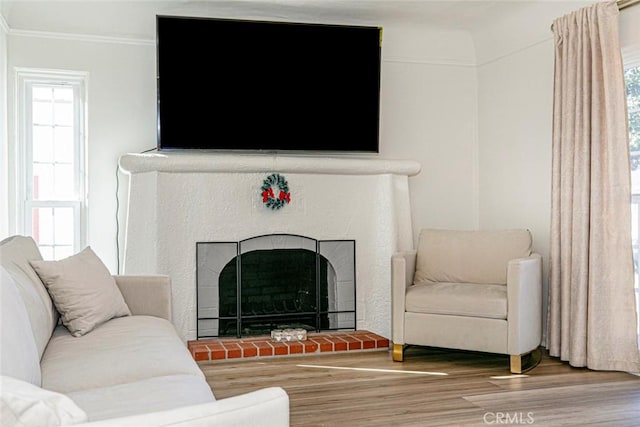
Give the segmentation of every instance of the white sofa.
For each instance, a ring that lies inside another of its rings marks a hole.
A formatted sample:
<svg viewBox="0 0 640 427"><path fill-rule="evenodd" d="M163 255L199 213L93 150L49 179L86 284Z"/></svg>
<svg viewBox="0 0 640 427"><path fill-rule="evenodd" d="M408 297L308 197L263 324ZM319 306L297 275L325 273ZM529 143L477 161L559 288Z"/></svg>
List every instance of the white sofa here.
<svg viewBox="0 0 640 427"><path fill-rule="evenodd" d="M59 321L59 316L46 288L28 261L42 259L35 242L30 237L14 236L0 242L1 308L0 386L2 409L1 425L50 425L72 423L94 426L149 426L172 425L206 426L289 425L289 400L282 388L268 388L239 396L216 401L203 374L176 333L171 323L171 294L169 278L162 276L115 276L116 282L132 315L114 318L98 326L86 335L75 337ZM25 408L25 417L20 419L20 408Z"/></svg>

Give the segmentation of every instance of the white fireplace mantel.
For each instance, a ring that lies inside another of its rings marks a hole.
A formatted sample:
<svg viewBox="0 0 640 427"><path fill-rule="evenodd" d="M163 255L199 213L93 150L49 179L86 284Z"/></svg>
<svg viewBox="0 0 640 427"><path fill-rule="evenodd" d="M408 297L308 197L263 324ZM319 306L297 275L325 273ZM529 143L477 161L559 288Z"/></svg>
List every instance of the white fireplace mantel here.
<svg viewBox="0 0 640 427"><path fill-rule="evenodd" d="M372 175L391 174L411 176L420 173L420 165L416 161L379 159L374 157L367 158L357 157L321 157L303 156L219 154L203 151L193 152L177 152L142 154L127 154L122 156L119 163L122 170L131 174L147 172L196 173L200 172L213 173L269 173L275 171L282 173L335 174L342 175Z"/></svg>
<svg viewBox="0 0 640 427"><path fill-rule="evenodd" d="M196 242L215 241L238 241L259 235L285 233L296 234L320 240L351 239L356 241L356 296L357 326L389 338L391 329L390 257L394 251L411 249L413 245L408 178L419 173L420 165L414 161L380 159L375 157L333 157L302 155L257 155L227 154L197 151L122 155L119 168L130 175L124 270L124 274L168 274L172 280L173 321L183 340L194 340L196 328ZM260 196L263 180L271 173L280 173L287 179L292 202L279 210L266 209Z"/></svg>

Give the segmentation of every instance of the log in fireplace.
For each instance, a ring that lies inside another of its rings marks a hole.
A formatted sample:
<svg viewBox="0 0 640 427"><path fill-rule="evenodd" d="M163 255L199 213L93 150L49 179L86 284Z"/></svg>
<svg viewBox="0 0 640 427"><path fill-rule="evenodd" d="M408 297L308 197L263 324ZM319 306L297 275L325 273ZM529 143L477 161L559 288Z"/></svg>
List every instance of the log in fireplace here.
<svg viewBox="0 0 640 427"><path fill-rule="evenodd" d="M284 234L274 234L255 237L238 242L198 242L196 247L197 269L197 338L257 335L266 335L273 329L302 328L311 331L356 329L355 302L355 240L317 240L303 236Z"/></svg>

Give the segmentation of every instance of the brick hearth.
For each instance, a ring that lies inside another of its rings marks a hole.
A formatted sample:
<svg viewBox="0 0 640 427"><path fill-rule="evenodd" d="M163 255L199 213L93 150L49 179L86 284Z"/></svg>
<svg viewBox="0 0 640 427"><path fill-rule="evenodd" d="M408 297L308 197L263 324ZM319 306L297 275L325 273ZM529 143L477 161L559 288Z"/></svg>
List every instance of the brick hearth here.
<svg viewBox="0 0 640 427"><path fill-rule="evenodd" d="M254 359L260 357L271 357L296 355L330 353L354 351L360 351L389 350L389 340L371 332L360 330L361 331L337 332L309 333L307 341L279 343L271 341L270 337L225 338L189 341L188 346L190 352L196 361L221 361L231 359Z"/></svg>

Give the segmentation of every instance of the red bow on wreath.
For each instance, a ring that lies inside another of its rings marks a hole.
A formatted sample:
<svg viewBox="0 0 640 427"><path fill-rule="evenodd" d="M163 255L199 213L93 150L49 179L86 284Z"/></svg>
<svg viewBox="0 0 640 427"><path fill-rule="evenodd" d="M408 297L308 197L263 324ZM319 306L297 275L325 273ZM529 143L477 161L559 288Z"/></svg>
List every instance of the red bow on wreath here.
<svg viewBox="0 0 640 427"><path fill-rule="evenodd" d="M273 198L275 197L272 188L269 188L269 189L262 192L263 200L264 204L265 203L270 199L268 198ZM281 193L282 195L282 192Z"/></svg>
<svg viewBox="0 0 640 427"><path fill-rule="evenodd" d="M279 194L279 198L280 200L284 200L288 203L290 203L290 193L285 193L284 191L280 191Z"/></svg>

